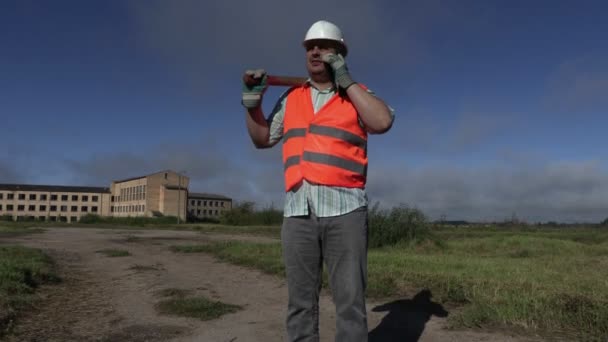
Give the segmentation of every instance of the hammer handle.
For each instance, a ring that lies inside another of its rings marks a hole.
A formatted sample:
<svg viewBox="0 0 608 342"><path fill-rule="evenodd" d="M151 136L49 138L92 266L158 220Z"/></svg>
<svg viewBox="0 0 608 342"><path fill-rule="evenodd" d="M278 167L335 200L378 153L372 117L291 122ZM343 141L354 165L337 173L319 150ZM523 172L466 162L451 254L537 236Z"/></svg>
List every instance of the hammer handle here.
<svg viewBox="0 0 608 342"><path fill-rule="evenodd" d="M298 86L304 84L308 78L302 77L283 76L273 75L267 75L267 84L273 86ZM260 79L256 79L249 75L243 75L243 81L249 86L254 86L260 83Z"/></svg>
<svg viewBox="0 0 608 342"><path fill-rule="evenodd" d="M268 76L267 80L269 85L276 86L298 86L304 84L308 78L302 77L281 76L273 75L268 75Z"/></svg>

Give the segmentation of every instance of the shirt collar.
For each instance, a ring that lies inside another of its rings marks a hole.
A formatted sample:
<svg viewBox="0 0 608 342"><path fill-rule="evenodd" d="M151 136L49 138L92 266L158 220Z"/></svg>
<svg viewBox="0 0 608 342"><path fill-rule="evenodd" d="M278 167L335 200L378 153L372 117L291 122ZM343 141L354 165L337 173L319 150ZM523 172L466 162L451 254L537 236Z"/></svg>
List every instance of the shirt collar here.
<svg viewBox="0 0 608 342"><path fill-rule="evenodd" d="M308 78L306 81L307 86L314 88L316 90L321 93L329 93L334 92L337 90L335 85L327 89L323 90L321 90L314 86L314 85L311 80L311 78Z"/></svg>

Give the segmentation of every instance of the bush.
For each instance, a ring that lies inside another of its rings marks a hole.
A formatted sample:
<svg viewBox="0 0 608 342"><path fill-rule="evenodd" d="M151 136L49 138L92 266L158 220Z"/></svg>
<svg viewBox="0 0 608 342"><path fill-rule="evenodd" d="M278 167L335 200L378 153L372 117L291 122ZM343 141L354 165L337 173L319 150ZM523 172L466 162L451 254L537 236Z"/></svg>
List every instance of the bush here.
<svg viewBox="0 0 608 342"><path fill-rule="evenodd" d="M12 215L6 214L0 216L0 221L13 221L13 219Z"/></svg>
<svg viewBox="0 0 608 342"><path fill-rule="evenodd" d="M151 217L104 217L97 215L92 214L88 214L80 218L79 223L86 224L99 224L118 225L137 226L154 225L173 224L177 222L177 217L173 216Z"/></svg>
<svg viewBox="0 0 608 342"><path fill-rule="evenodd" d="M228 225L235 225L239 226L248 225L281 225L283 218L283 212L273 207L272 205L259 211L255 211L255 203L246 201L237 204L229 211L224 212L220 219L220 223Z"/></svg>
<svg viewBox="0 0 608 342"><path fill-rule="evenodd" d="M92 224L99 223L103 222L103 219L98 215L92 214L88 214L83 216L82 216L79 221L79 223L88 224Z"/></svg>
<svg viewBox="0 0 608 342"><path fill-rule="evenodd" d="M369 247L374 248L393 245L400 243L407 243L411 245L415 245L426 241L430 241L441 246L441 242L432 232L426 216L418 209L409 207L405 205L401 205L388 210L384 209L380 209L377 202L369 212Z"/></svg>

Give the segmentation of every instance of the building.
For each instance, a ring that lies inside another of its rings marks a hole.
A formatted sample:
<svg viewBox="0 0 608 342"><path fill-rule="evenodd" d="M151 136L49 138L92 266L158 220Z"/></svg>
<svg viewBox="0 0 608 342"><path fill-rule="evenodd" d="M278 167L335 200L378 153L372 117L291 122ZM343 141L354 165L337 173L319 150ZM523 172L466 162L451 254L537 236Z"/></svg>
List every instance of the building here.
<svg viewBox="0 0 608 342"><path fill-rule="evenodd" d="M106 217L110 212L110 189L98 187L59 186L37 185L0 184L0 216L12 216L12 220L39 220L59 222L76 222L83 216L87 214L95 214Z"/></svg>
<svg viewBox="0 0 608 342"><path fill-rule="evenodd" d="M221 195L201 193L189 193L188 198L188 218L192 220L217 219L221 216L224 211L232 210L232 199Z"/></svg>
<svg viewBox="0 0 608 342"><path fill-rule="evenodd" d="M148 175L111 182L111 206L110 208L111 216L118 217L141 217L166 216L176 216L185 222L186 218L189 178L173 171L167 170Z"/></svg>
<svg viewBox="0 0 608 342"><path fill-rule="evenodd" d="M14 220L29 220L33 219L60 222L78 222L82 216L89 214L113 217L140 217L175 216L185 222L188 216L192 218L219 218L222 212L232 208L232 199L220 195L196 193L188 194L189 179L188 177L170 170L166 170L146 175L112 182L109 188L95 187L7 184L0 184L0 216L9 216Z"/></svg>

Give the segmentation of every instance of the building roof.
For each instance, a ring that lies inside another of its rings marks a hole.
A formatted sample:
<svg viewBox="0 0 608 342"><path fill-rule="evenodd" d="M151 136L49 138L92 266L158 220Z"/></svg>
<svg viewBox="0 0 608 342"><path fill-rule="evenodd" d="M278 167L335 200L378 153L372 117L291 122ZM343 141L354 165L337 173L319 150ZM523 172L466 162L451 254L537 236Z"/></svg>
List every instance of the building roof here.
<svg viewBox="0 0 608 342"><path fill-rule="evenodd" d="M229 200L233 200L230 198L222 195L206 193L195 193L189 192L188 197L188 198L199 199L214 199Z"/></svg>
<svg viewBox="0 0 608 342"><path fill-rule="evenodd" d="M110 193L110 189L106 187L73 186L49 185L41 185L19 184L0 184L0 190L17 191L32 191L55 192L73 192L100 193Z"/></svg>
<svg viewBox="0 0 608 342"><path fill-rule="evenodd" d="M169 173L169 172L178 174L179 175L180 173L174 171L169 169L165 170L163 170L151 173L146 175L133 177L125 179L118 180L112 181L115 183L120 183L134 180L144 178L161 173ZM182 177L186 177L186 178L188 177L182 174Z"/></svg>

